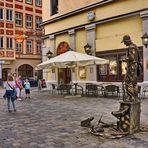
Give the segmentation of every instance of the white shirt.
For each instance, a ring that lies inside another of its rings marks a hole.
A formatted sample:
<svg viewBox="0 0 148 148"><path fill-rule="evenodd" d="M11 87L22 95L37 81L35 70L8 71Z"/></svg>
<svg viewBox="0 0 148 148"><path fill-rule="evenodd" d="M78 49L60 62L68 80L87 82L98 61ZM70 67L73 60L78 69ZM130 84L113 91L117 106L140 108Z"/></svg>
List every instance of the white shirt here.
<svg viewBox="0 0 148 148"><path fill-rule="evenodd" d="M13 90L13 88L15 88L15 82L14 81L9 81L4 83L4 86L6 88L6 90ZM9 85L8 85L9 82ZM9 85L11 85L9 86ZM10 86L12 86L10 87ZM12 87L12 88L11 88Z"/></svg>

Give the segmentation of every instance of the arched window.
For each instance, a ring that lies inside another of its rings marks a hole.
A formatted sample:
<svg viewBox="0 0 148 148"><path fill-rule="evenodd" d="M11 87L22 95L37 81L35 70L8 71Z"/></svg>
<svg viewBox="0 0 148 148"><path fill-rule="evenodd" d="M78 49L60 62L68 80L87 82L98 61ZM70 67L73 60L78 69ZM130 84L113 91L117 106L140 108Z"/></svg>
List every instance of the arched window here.
<svg viewBox="0 0 148 148"><path fill-rule="evenodd" d="M21 75L23 77L33 77L33 67L27 64L23 64L25 65L21 65L18 69L18 75Z"/></svg>
<svg viewBox="0 0 148 148"><path fill-rule="evenodd" d="M60 42L57 48L57 55L64 53L69 50L70 47L68 43L64 41L62 42Z"/></svg>

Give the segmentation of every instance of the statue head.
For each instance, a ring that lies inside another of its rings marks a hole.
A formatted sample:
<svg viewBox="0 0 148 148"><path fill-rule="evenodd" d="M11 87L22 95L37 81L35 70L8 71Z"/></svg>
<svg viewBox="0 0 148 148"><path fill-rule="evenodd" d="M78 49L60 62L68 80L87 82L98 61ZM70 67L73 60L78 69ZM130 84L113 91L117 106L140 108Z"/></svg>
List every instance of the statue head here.
<svg viewBox="0 0 148 148"><path fill-rule="evenodd" d="M131 39L129 35L124 35L122 40L121 43L124 43L126 45L130 45L131 43Z"/></svg>

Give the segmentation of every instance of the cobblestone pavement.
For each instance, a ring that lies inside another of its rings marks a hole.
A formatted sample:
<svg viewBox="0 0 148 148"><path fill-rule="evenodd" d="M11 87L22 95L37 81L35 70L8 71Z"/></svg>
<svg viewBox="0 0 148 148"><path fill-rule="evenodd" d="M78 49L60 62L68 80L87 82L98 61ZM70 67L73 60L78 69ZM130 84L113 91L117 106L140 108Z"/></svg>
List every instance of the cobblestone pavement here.
<svg viewBox="0 0 148 148"><path fill-rule="evenodd" d="M79 98L81 97L74 98L57 96L53 96L47 92L39 92L36 90L32 91L31 99L25 99L22 101L17 101L17 113L7 113L6 102L4 99L0 99L0 148L148 148L148 133L138 133L131 135L118 139L102 139L99 137L89 134L88 129L80 127L80 122L85 119L89 117L94 116L96 121L98 121L103 112L102 120L105 122L114 122L117 120L111 115L111 111L118 110L119 104L117 99L105 98L99 98L87 97ZM141 123L144 123L148 122L148 98L142 102ZM24 97L24 91L23 94Z"/></svg>

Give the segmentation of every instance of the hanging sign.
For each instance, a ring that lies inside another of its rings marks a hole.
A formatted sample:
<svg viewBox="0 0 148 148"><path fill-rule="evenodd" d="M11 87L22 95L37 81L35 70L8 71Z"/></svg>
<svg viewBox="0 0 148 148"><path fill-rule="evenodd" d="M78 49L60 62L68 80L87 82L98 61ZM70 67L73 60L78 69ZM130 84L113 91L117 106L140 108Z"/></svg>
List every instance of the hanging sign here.
<svg viewBox="0 0 148 148"><path fill-rule="evenodd" d="M24 41L24 36L23 35L19 35L15 37L16 42L21 43Z"/></svg>

